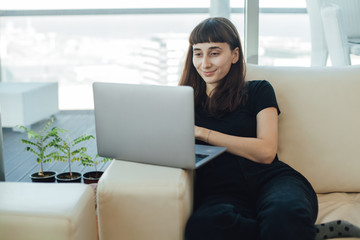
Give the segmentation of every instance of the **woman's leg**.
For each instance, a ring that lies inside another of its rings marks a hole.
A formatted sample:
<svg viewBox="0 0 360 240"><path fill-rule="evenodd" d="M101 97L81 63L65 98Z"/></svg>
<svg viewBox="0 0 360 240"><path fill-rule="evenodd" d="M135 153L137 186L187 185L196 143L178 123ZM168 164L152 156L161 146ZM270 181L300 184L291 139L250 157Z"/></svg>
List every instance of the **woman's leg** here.
<svg viewBox="0 0 360 240"><path fill-rule="evenodd" d="M192 215L188 221L185 232L185 240L238 240L242 239L251 240L259 240L257 223L250 209L245 208L242 204L232 201L213 201L202 204Z"/></svg>
<svg viewBox="0 0 360 240"><path fill-rule="evenodd" d="M292 175L286 174L288 175L280 175L272 178L259 189L257 201L257 209L261 240L290 240L311 240L315 239L315 230L314 225L317 215L318 208L317 203L317 198L310 184L300 176Z"/></svg>

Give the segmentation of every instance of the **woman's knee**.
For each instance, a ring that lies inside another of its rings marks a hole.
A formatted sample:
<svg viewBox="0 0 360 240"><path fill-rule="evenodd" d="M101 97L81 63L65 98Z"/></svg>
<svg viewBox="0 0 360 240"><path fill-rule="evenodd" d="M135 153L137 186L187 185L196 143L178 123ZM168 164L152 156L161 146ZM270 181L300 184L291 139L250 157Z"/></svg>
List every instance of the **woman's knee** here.
<svg viewBox="0 0 360 240"><path fill-rule="evenodd" d="M305 240L314 239L315 233L314 225L314 221L312 217L312 212L303 204L299 204L295 201L287 201L283 199L283 200L274 201L265 209L259 212L259 216L260 222L259 222L262 239L298 239Z"/></svg>

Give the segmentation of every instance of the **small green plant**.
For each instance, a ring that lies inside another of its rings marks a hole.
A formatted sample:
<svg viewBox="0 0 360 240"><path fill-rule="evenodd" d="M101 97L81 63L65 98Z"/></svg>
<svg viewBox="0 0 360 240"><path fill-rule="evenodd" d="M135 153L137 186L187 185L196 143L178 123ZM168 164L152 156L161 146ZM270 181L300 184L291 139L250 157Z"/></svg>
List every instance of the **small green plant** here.
<svg viewBox="0 0 360 240"><path fill-rule="evenodd" d="M97 154L96 153L95 157L91 158L86 158L81 161L82 165L84 166L93 167L95 168L95 172L98 172L97 167L97 166L100 162L104 163L105 162L111 161L113 159L111 158L102 158Z"/></svg>
<svg viewBox="0 0 360 240"><path fill-rule="evenodd" d="M54 120L52 117L43 128L43 129L38 132L32 130L24 126L18 126L19 129L23 130L27 133L28 139L23 139L20 141L28 146L25 149L25 150L35 155L37 163L40 164L40 168L37 176L44 176L43 169L43 164L52 161L56 157L57 153L56 151L49 151L54 145L59 134L65 130L53 126L50 130L50 127Z"/></svg>
<svg viewBox="0 0 360 240"><path fill-rule="evenodd" d="M93 135L89 135L85 134L81 136L74 139L71 139L68 135L65 140L59 136L56 136L55 141L53 145L58 151L55 156L54 156L56 160L63 162L67 162L69 167L70 177L72 177L72 174L71 163L78 161L82 162L92 158L87 154L87 148L81 145L80 143L83 143L88 141L91 139L95 139Z"/></svg>

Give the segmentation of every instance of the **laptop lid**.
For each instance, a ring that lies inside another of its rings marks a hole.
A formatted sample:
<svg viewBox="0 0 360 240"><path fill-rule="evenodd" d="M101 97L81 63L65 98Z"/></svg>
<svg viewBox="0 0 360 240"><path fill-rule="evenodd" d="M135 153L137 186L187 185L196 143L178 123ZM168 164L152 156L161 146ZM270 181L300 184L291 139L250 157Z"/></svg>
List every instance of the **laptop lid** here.
<svg viewBox="0 0 360 240"><path fill-rule="evenodd" d="M97 82L93 84L94 98L94 106L97 148L100 156L130 161L173 167L191 169L195 168L194 112L193 89L187 86L166 86L125 84L117 83L101 83ZM227 149L219 148L214 157ZM209 150L205 150L204 154L209 155ZM213 157L207 157L202 161L211 159Z"/></svg>

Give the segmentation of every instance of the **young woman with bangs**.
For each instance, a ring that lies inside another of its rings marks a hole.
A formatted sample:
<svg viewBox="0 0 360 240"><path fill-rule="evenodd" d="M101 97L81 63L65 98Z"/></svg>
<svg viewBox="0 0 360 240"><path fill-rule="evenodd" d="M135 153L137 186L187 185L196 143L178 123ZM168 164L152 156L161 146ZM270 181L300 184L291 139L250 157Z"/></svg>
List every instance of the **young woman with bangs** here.
<svg viewBox="0 0 360 240"><path fill-rule="evenodd" d="M321 229L314 227L318 211L317 197L310 183L298 172L277 158L278 136L278 116L280 112L274 91L270 83L265 80L245 81L245 64L239 35L234 25L227 18L209 18L197 25L191 33L189 39L189 46L182 76L179 85L193 86L195 103L195 138L198 143L227 147L227 152L221 155L196 171L194 211L187 223L185 234L186 240L241 240L312 240Z"/></svg>

